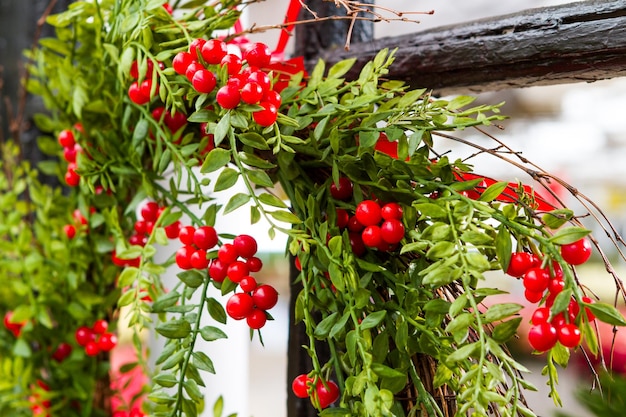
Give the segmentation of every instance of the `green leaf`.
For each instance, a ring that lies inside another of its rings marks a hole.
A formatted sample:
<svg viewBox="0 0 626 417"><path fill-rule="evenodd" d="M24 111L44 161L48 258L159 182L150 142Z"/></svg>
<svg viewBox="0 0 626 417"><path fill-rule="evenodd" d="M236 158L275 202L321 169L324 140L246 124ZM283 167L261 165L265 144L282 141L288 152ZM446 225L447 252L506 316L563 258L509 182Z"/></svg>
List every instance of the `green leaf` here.
<svg viewBox="0 0 626 417"><path fill-rule="evenodd" d="M261 170L250 170L245 173L253 183L262 187L273 187L274 183L266 172Z"/></svg>
<svg viewBox="0 0 626 417"><path fill-rule="evenodd" d="M178 278L189 287L196 288L203 284L206 278L206 274L201 272L198 270L193 269L189 270L183 271L177 274Z"/></svg>
<svg viewBox="0 0 626 417"><path fill-rule="evenodd" d="M268 193L263 193L258 196L259 201L264 204L275 207L282 208L288 208L286 204L280 199L276 196L272 194Z"/></svg>
<svg viewBox="0 0 626 417"><path fill-rule="evenodd" d="M453 255L456 251L456 244L452 242L446 241L440 241L431 247L426 254L427 258L435 260L440 259L447 258Z"/></svg>
<svg viewBox="0 0 626 417"><path fill-rule="evenodd" d="M523 307L522 305L514 303L499 303L491 306L487 311L484 316L485 322L492 322L504 319L518 313Z"/></svg>
<svg viewBox="0 0 626 417"><path fill-rule="evenodd" d="M210 315L213 319L222 324L226 324L227 319L226 313L222 304L216 299L211 297L206 300L207 308Z"/></svg>
<svg viewBox="0 0 626 417"><path fill-rule="evenodd" d="M283 210L279 211L275 211L271 212L268 213L275 219L282 222L293 224L299 224L303 222L296 216L296 215L291 212Z"/></svg>
<svg viewBox="0 0 626 417"><path fill-rule="evenodd" d="M370 314L361 322L360 327L363 330L373 328L377 326L384 318L386 315L386 310L380 310Z"/></svg>
<svg viewBox="0 0 626 417"><path fill-rule="evenodd" d="M220 329L216 327L212 326L206 326L200 329L200 333L202 338L207 341L212 341L220 339L226 339L228 335Z"/></svg>
<svg viewBox="0 0 626 417"><path fill-rule="evenodd" d="M238 193L233 195L228 202L224 208L223 214L227 214L233 211L246 204L250 199L250 194Z"/></svg>
<svg viewBox="0 0 626 417"><path fill-rule="evenodd" d="M212 361L204 352L198 351L193 351L192 356L194 365L199 369L210 373L215 374L214 366Z"/></svg>
<svg viewBox="0 0 626 417"><path fill-rule="evenodd" d="M495 327L492 332L492 338L499 343L505 343L512 337L516 334L520 324L522 320L522 317L517 317L500 324Z"/></svg>
<svg viewBox="0 0 626 417"><path fill-rule="evenodd" d="M447 218L448 212L437 204L429 203L421 203L414 206L422 216L433 218Z"/></svg>
<svg viewBox="0 0 626 417"><path fill-rule="evenodd" d="M329 332L337 321L338 313L334 312L325 318L320 322L315 327L314 335L318 338L322 339L328 336Z"/></svg>
<svg viewBox="0 0 626 417"><path fill-rule="evenodd" d="M450 101L448 102L447 106L446 106L448 110L452 111L457 110L470 104L476 100L476 97L470 96L461 95L456 97Z"/></svg>
<svg viewBox="0 0 626 417"><path fill-rule="evenodd" d="M585 303L585 307L589 309L596 317L596 318L605 323L617 326L626 326L626 321L622 315L614 306L605 303L599 302L594 303Z"/></svg>
<svg viewBox="0 0 626 417"><path fill-rule="evenodd" d="M189 322L185 320L181 319L171 320L167 322L157 325L155 329L161 335L171 339L178 339L187 337L191 331L191 326Z"/></svg>
<svg viewBox="0 0 626 417"><path fill-rule="evenodd" d="M136 281L139 275L140 270L135 267L126 267L118 277L118 287L122 288L130 286Z"/></svg>
<svg viewBox="0 0 626 417"><path fill-rule="evenodd" d="M231 129L230 112L227 112L220 120L217 125L215 129L214 136L214 142L215 146L219 146L223 140L228 134Z"/></svg>
<svg viewBox="0 0 626 417"><path fill-rule="evenodd" d="M153 381L159 385L163 387L170 388L177 384L178 380L174 374L170 373L162 373L153 377Z"/></svg>
<svg viewBox="0 0 626 417"><path fill-rule="evenodd" d="M588 235L591 231L587 229L580 227L572 226L570 227L564 228L557 231L550 239L551 242L558 245L563 245L572 243L577 241Z"/></svg>
<svg viewBox="0 0 626 417"><path fill-rule="evenodd" d="M445 358L445 361L450 364L453 364L460 361L465 360L469 358L475 354L480 348L479 342L475 342L468 345L465 345L452 352L452 353Z"/></svg>
<svg viewBox="0 0 626 417"><path fill-rule="evenodd" d="M209 152L201 168L201 173L208 173L213 172L223 167L230 162L231 156L231 151L221 148L215 148Z"/></svg>
<svg viewBox="0 0 626 417"><path fill-rule="evenodd" d="M335 64L329 69L327 77L330 78L337 78L341 77L347 73L352 67L356 61L356 58L349 58L351 59L346 59L339 62Z"/></svg>
<svg viewBox="0 0 626 417"><path fill-rule="evenodd" d="M502 223L498 228L498 232L496 236L496 255L503 271L507 270L509 265L512 252L512 244L511 235Z"/></svg>
<svg viewBox="0 0 626 417"><path fill-rule="evenodd" d="M243 144L259 150L268 150L270 149L264 137L256 132L249 132L243 133L238 135L237 137Z"/></svg>
<svg viewBox="0 0 626 417"><path fill-rule="evenodd" d="M505 190L508 185L508 182L498 182L491 185L485 190L483 191L478 200L485 202L490 202L497 198Z"/></svg>
<svg viewBox="0 0 626 417"><path fill-rule="evenodd" d="M251 153L243 152L243 151L238 153L239 159L240 157L241 162L249 166L262 169L271 169L275 167L275 164L274 164Z"/></svg>
<svg viewBox="0 0 626 417"><path fill-rule="evenodd" d="M239 177L239 172L231 168L226 167L222 170L219 175L215 183L214 187L214 191L217 192L229 189L230 188L235 185Z"/></svg>
<svg viewBox="0 0 626 417"><path fill-rule="evenodd" d="M572 219L574 212L569 209L556 209L546 213L542 217L542 222L549 228L554 230L559 228L568 221Z"/></svg>

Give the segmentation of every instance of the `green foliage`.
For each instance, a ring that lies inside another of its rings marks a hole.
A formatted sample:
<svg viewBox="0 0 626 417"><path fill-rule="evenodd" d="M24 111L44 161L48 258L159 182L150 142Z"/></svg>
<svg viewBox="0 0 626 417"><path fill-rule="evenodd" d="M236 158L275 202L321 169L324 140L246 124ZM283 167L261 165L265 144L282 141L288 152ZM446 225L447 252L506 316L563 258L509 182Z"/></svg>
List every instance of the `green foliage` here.
<svg viewBox="0 0 626 417"><path fill-rule="evenodd" d="M313 381L336 379L342 391L338 407L321 410L319 398L311 397L321 415L388 416L443 415L437 392L429 387L450 389L456 396L457 414L486 415L490 408L505 416L534 415L522 402L522 390L534 388L520 376L528 371L509 354L504 344L514 336L521 321L519 303L497 303L483 307L502 291L484 286L485 273L508 268L513 244L563 266L567 292L553 303L553 314L566 310L570 298L582 304L583 293L558 248L589 233L577 225L562 227L574 218L571 210L559 209L537 216L535 199L524 187L496 181L478 193L481 177L462 180L472 167L440 153L436 133L487 125L502 118L498 105L471 106L473 97L433 98L426 89L412 90L402 82L385 80L394 53L383 49L352 81L343 78L355 61L346 60L329 68L320 60L310 75L292 74L281 94L282 103L276 122L264 127L254 121L257 104L243 104L228 110L217 104L215 92L199 93L172 68L172 58L197 38L211 39L216 31L231 27L238 17L234 2L213 6L191 1L176 19L162 8L163 0L75 1L66 12L47 18L57 33L30 52L28 91L42 97L51 113L36 117L40 128L52 136L71 128L80 147L76 168L81 183L67 192L40 185L36 178L39 171L62 178L68 166L61 158L63 150L50 136L39 139L41 149L60 158L35 170L20 162L13 146L5 146L0 187L1 274L7 282L0 290L0 305L26 324L17 338L1 330L0 412L27 415L29 391L40 377L50 384L53 415L105 416L106 404L94 402L96 386L109 372L106 356L90 357L78 348L64 363L51 362L48 347L72 340L75 329L104 317L115 324L122 311L132 328L139 367L152 378L142 409L152 417L197 416L203 408L203 374L216 372L211 358L195 348L199 336L207 342L226 338L227 311L209 292L213 287L225 295L237 291L237 283L213 279L204 268L179 272L175 286L166 290L160 279L175 260L156 261L157 248L168 242L166 228L180 219L195 227L215 225L216 217L250 209L252 223L265 220L270 238L278 232L288 234L288 250L303 266L297 281L303 288L296 296L296 320L305 322ZM361 201L372 199L401 204L404 236L396 246L355 252L350 231L337 225L337 208L353 213ZM130 244L139 206L147 199L165 208L142 244ZM166 340L156 359L156 370L148 367L139 333L147 327ZM152 81L150 102L140 106L128 96L133 62L140 81ZM556 365L566 366L569 350L558 345L548 353L547 375L556 402ZM599 319L618 326L626 322L610 304L585 304ZM329 189L345 177L355 186L351 198L335 199ZM74 222L71 213L77 209L87 220L72 240L63 234L63 226ZM324 363L315 352L318 341L328 344L332 357ZM229 77L225 68L213 67L219 86L225 85ZM166 120L179 114L186 120L173 132ZM226 205L215 203L215 192L231 192ZM220 246L234 237L226 230L219 230ZM213 406L215 416L222 416L222 399ZM233 192L234 184L243 183L244 191ZM217 258L217 247L207 253L209 259ZM575 320L589 327L584 314Z"/></svg>

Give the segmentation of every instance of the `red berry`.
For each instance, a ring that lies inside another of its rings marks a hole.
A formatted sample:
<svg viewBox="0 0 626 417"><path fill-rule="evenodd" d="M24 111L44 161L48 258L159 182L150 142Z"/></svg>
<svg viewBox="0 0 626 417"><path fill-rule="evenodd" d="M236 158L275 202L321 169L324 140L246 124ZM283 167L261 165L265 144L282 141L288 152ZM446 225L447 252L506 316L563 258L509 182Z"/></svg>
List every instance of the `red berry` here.
<svg viewBox="0 0 626 417"><path fill-rule="evenodd" d="M390 244L395 244L400 242L404 238L405 232L405 228L403 224L400 220L395 219L391 219L383 222L380 228L381 230L381 236L384 241Z"/></svg>
<svg viewBox="0 0 626 417"><path fill-rule="evenodd" d="M105 351L106 352L110 351L114 348L115 348L118 342L117 336L115 334L111 333L103 333L98 340L98 346L101 351Z"/></svg>
<svg viewBox="0 0 626 417"><path fill-rule="evenodd" d="M361 233L361 237L363 242L366 246L375 248L379 246L382 241L381 230L379 226L375 225L371 225L366 227Z"/></svg>
<svg viewBox="0 0 626 417"><path fill-rule="evenodd" d="M212 279L217 282L223 282L227 275L227 266L223 262L218 259L213 259L209 267L209 274Z"/></svg>
<svg viewBox="0 0 626 417"><path fill-rule="evenodd" d="M210 71L205 69L199 69L194 75L192 79L192 84L195 90L201 93L208 93L212 92L216 85L217 81L214 74Z"/></svg>
<svg viewBox="0 0 626 417"><path fill-rule="evenodd" d="M550 309L546 307L540 307L535 310L531 318L531 324L536 325L549 322L548 321L550 316Z"/></svg>
<svg viewBox="0 0 626 417"><path fill-rule="evenodd" d="M234 76L240 72L242 65L241 57L240 59L237 55L231 54L227 54L221 59L220 64L222 66L226 65L228 74L230 77Z"/></svg>
<svg viewBox="0 0 626 417"><path fill-rule="evenodd" d="M210 226L202 226L197 228L193 234L193 242L198 248L202 249L209 250L216 246L218 242L218 236L216 231L214 227Z"/></svg>
<svg viewBox="0 0 626 417"><path fill-rule="evenodd" d="M244 292L249 292L247 293L254 291L257 287L257 283L254 277L248 275L242 278L239 283L240 287Z"/></svg>
<svg viewBox="0 0 626 417"><path fill-rule="evenodd" d="M85 346L85 353L89 356L95 356L99 354L100 352L100 348L97 342L95 341L89 341Z"/></svg>
<svg viewBox="0 0 626 417"><path fill-rule="evenodd" d="M72 346L67 343L63 342L58 345L53 354L52 357L55 361L60 362L64 361L71 353L72 351Z"/></svg>
<svg viewBox="0 0 626 417"><path fill-rule="evenodd" d="M249 258L253 257L256 253L258 248L256 239L250 235L242 234L234 238L233 244L237 251L238 255L244 258Z"/></svg>
<svg viewBox="0 0 626 417"><path fill-rule="evenodd" d="M548 287L550 280L549 274L547 270L543 268L539 268L535 267L528 270L524 275L523 280L523 284L525 288L531 291L536 292L541 292L545 291Z"/></svg>
<svg viewBox="0 0 626 417"><path fill-rule="evenodd" d="M256 330L262 328L266 324L267 320L267 315L265 311L260 309L254 308L246 317L246 321L248 326L252 329Z"/></svg>
<svg viewBox="0 0 626 417"><path fill-rule="evenodd" d="M269 310L277 304L278 298L278 293L275 288L270 285L266 284L262 284L255 289L252 296L254 304L257 308L264 310Z"/></svg>
<svg viewBox="0 0 626 417"><path fill-rule="evenodd" d="M575 242L561 246L561 254L564 260L568 263L572 265L579 265L584 263L590 258L592 251L592 246L590 240L586 237Z"/></svg>
<svg viewBox="0 0 626 417"><path fill-rule="evenodd" d="M94 340L95 338L93 333L91 329L85 326L81 326L76 330L75 334L75 338L77 342L80 346L86 346L89 342Z"/></svg>
<svg viewBox="0 0 626 417"><path fill-rule="evenodd" d="M188 51L191 56L193 60L198 60L200 55L201 55L203 46L207 43L206 39L198 38L193 40L189 46L189 51Z"/></svg>
<svg viewBox="0 0 626 417"><path fill-rule="evenodd" d="M358 204L356 208L355 215L358 221L364 226L377 225L379 224L382 218L380 205L376 201L372 200L365 200Z"/></svg>
<svg viewBox="0 0 626 417"><path fill-rule="evenodd" d="M350 242L353 253L358 257L364 255L366 251L366 247L362 240L361 233L355 232L350 232L349 235Z"/></svg>
<svg viewBox="0 0 626 417"><path fill-rule="evenodd" d="M65 181L68 186L73 187L77 187L80 183L80 175L76 173L77 172L73 169L68 167L68 169L65 175Z"/></svg>
<svg viewBox="0 0 626 417"><path fill-rule="evenodd" d="M169 239L175 239L179 237L179 233L181 228L181 222L177 220L173 223L169 225L164 227L166 234Z"/></svg>
<svg viewBox="0 0 626 417"><path fill-rule="evenodd" d="M558 339L557 331L554 326L549 323L544 323L532 326L529 331L528 338L530 345L536 350L540 352L546 351L552 348L556 343Z"/></svg>
<svg viewBox="0 0 626 417"><path fill-rule="evenodd" d="M560 343L564 346L569 348L573 348L579 345L582 337L580 329L573 323L569 323L562 326L558 329L558 339Z"/></svg>
<svg viewBox="0 0 626 417"><path fill-rule="evenodd" d="M158 218L157 214L159 210L159 206L156 202L150 201L147 202L141 207L140 212L143 220L149 222L156 222Z"/></svg>
<svg viewBox="0 0 626 417"><path fill-rule="evenodd" d="M296 397L301 398L309 398L309 389L312 384L313 380L309 378L307 374L301 374L296 377L292 382L292 386L291 387L293 392Z"/></svg>
<svg viewBox="0 0 626 417"><path fill-rule="evenodd" d="M337 401L340 395L340 391L337 385L334 381L326 381L326 387L322 381L318 381L315 388L316 394L319 401L320 408L324 409L332 404Z"/></svg>
<svg viewBox="0 0 626 417"><path fill-rule="evenodd" d="M186 270L192 269L191 258L190 260L191 255L196 251L192 246L183 246L176 252L175 257L175 261L179 268Z"/></svg>
<svg viewBox="0 0 626 417"><path fill-rule="evenodd" d="M238 254L236 247L232 244L226 243L219 248L218 253L218 257L224 264L228 265L237 260Z"/></svg>
<svg viewBox="0 0 626 417"><path fill-rule="evenodd" d="M403 213L403 209L399 204L394 202L390 202L381 207L381 215L384 220L392 220L390 219L402 220Z"/></svg>
<svg viewBox="0 0 626 417"><path fill-rule="evenodd" d="M556 278L552 278L549 282L548 287L548 291L552 294L557 294L561 292L565 287L565 282L562 278L560 279Z"/></svg>
<svg viewBox="0 0 626 417"><path fill-rule="evenodd" d="M585 307L584 310L586 314L588 320L591 321L595 320L596 317L595 316L591 311L589 308ZM582 302L586 304L590 304L594 303L594 300L589 297L585 296L583 297L582 298Z"/></svg>
<svg viewBox="0 0 626 417"><path fill-rule="evenodd" d="M263 264L260 258L256 257L251 257L246 260L246 263L250 272L258 272L262 269L263 265Z"/></svg>
<svg viewBox="0 0 626 417"><path fill-rule="evenodd" d="M276 108L280 107L282 103L282 99L280 95L281 94L276 91L272 90L267 90L263 96L262 101L267 102L274 104Z"/></svg>
<svg viewBox="0 0 626 417"><path fill-rule="evenodd" d="M207 255L206 250L202 249L195 250L190 256L189 259L192 268L197 269L206 269L209 265L209 260L207 259Z"/></svg>
<svg viewBox="0 0 626 417"><path fill-rule="evenodd" d="M148 78L143 81L140 85L140 90L143 95L148 98L148 102L153 96L153 91L152 93L153 87L153 82L151 78Z"/></svg>
<svg viewBox="0 0 626 417"><path fill-rule="evenodd" d="M243 54L243 58L247 61L249 66L253 66L261 68L266 67L269 65L271 58L271 52L268 46L263 43L257 42L253 43L244 50Z"/></svg>
<svg viewBox="0 0 626 417"><path fill-rule="evenodd" d="M349 222L350 216L346 210L344 209L336 209L336 214L337 218L336 220L336 224L339 229L343 229L347 227Z"/></svg>
<svg viewBox="0 0 626 417"><path fill-rule="evenodd" d="M172 65L175 72L181 75L185 75L187 70L189 66L194 60L190 53L186 52L180 52L173 58Z"/></svg>
<svg viewBox="0 0 626 417"><path fill-rule="evenodd" d="M270 126L276 122L277 118L278 111L276 107L272 104L268 102L261 102L260 105L264 109L253 112L253 118L255 122L261 126L265 127Z"/></svg>
<svg viewBox="0 0 626 417"><path fill-rule="evenodd" d="M246 81L249 83L253 82L259 85L263 92L269 91L271 88L271 80L268 74L262 71L254 71L248 76Z"/></svg>
<svg viewBox="0 0 626 417"><path fill-rule="evenodd" d="M253 299L249 294L245 293L236 293L231 296L228 300L225 308L228 315L232 318L236 320L241 320L247 317L252 311L254 307Z"/></svg>
<svg viewBox="0 0 626 417"><path fill-rule="evenodd" d="M344 177L340 177L336 185L333 181L330 186L330 193L332 197L338 200L347 200L351 198L353 194L353 183L348 178Z"/></svg>
<svg viewBox="0 0 626 417"><path fill-rule="evenodd" d="M520 277L524 275L533 265L533 259L531 254L526 252L514 252L511 256L508 267L506 273L507 274L514 277Z"/></svg>
<svg viewBox="0 0 626 417"><path fill-rule="evenodd" d="M64 148L63 152L63 156L66 161L70 163L75 163L76 161L77 155L80 148L79 146L75 145L73 146Z"/></svg>
<svg viewBox="0 0 626 417"><path fill-rule="evenodd" d="M350 232L354 232L357 233L361 232L364 228L364 225L361 224L356 217L357 216L351 216L348 221L347 227Z"/></svg>
<svg viewBox="0 0 626 417"><path fill-rule="evenodd" d="M205 42L202 48L201 53L202 57L207 64L212 65L219 64L222 60L227 54L227 48L226 44L222 41L217 39L212 39Z"/></svg>
<svg viewBox="0 0 626 417"><path fill-rule="evenodd" d="M219 89L216 96L216 101L222 108L227 109L233 109L239 105L240 101L240 94L238 88L227 84Z"/></svg>
<svg viewBox="0 0 626 417"><path fill-rule="evenodd" d="M190 245L194 244L194 237L196 229L192 226L183 226L179 231L179 235L178 237L181 243L185 245Z"/></svg>
<svg viewBox="0 0 626 417"><path fill-rule="evenodd" d="M538 303L543 297L543 292L541 291L533 291L526 289L524 293L524 295L527 301L534 304L534 303Z"/></svg>
<svg viewBox="0 0 626 417"><path fill-rule="evenodd" d="M191 82L196 72L200 70L205 69L204 66L200 63L196 61L192 61L188 66L185 72L185 75L187 79Z"/></svg>
<svg viewBox="0 0 626 417"><path fill-rule="evenodd" d="M76 143L75 141L75 137L72 131L68 129L67 129L60 131L57 138L60 145L65 148L73 148Z"/></svg>
<svg viewBox="0 0 626 417"><path fill-rule="evenodd" d="M92 327L92 331L96 334L104 334L107 330L109 325L107 321L103 319L98 319L100 320L96 320L96 321Z"/></svg>
<svg viewBox="0 0 626 417"><path fill-rule="evenodd" d="M256 104L260 102L264 95L263 89L258 83L254 82L248 82L241 88L241 98L243 102L250 104Z"/></svg>
<svg viewBox="0 0 626 417"><path fill-rule="evenodd" d="M75 237L76 233L76 229L74 225L68 224L66 225L64 225L64 232L69 239L73 239Z"/></svg>
<svg viewBox="0 0 626 417"><path fill-rule="evenodd" d="M134 81L130 86L128 92L129 98L135 103L139 105L144 105L150 101L150 95L146 96L142 91L138 83Z"/></svg>
<svg viewBox="0 0 626 417"><path fill-rule="evenodd" d="M249 271L246 263L241 261L234 261L228 265L227 272L227 276L232 282L239 283L243 278L249 274Z"/></svg>

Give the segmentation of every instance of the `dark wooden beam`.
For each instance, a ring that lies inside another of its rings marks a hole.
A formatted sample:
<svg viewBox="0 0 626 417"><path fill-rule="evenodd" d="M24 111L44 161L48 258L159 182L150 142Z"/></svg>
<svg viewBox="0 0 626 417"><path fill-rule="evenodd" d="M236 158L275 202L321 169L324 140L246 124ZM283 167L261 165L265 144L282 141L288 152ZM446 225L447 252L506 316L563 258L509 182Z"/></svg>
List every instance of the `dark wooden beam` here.
<svg viewBox="0 0 626 417"><path fill-rule="evenodd" d="M357 64L348 76L355 77L366 62L371 60L381 48L398 48L395 61L390 70L389 78L406 81L413 87L425 87L433 89L439 94L456 93L472 93L530 86L577 82L589 82L626 75L626 0L592 0L552 7L532 9L518 13L432 29L406 35L382 38L364 43L353 43L349 51L338 48L325 50L319 56L331 64L346 58L357 57Z"/></svg>

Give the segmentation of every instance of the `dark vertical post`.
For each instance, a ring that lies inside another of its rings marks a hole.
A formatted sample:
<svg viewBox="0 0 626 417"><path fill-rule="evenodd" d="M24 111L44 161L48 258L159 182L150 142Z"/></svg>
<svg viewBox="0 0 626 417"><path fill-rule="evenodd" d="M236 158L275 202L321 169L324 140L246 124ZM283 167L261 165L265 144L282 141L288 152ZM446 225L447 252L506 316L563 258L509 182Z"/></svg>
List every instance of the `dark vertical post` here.
<svg viewBox="0 0 626 417"><path fill-rule="evenodd" d="M350 20L328 20L296 26L295 47L295 56L304 56L306 61L310 62L316 58L320 52L332 48L343 48L346 42L351 22ZM307 352L301 347L310 343L305 331L304 323L295 324L291 322L289 329L287 383L287 413L288 417L316 417L317 413L308 399L300 399L295 397L291 391L291 383L297 375L310 372L312 365ZM334 16L345 16L345 9L337 7L333 1L323 0L309 0L305 2L307 7L316 12L319 17ZM373 22L365 20L356 20L353 27L350 42L358 43L371 41L373 37ZM292 283L290 305L290 319L293 321L296 295L302 290L302 285L294 283L298 273L291 258L290 277ZM318 355L327 357L319 359L324 360L329 357L328 347L321 344L316 347ZM309 19L313 17L309 11L303 8L299 16L300 20ZM362 0L361 3L373 4L373 0Z"/></svg>

